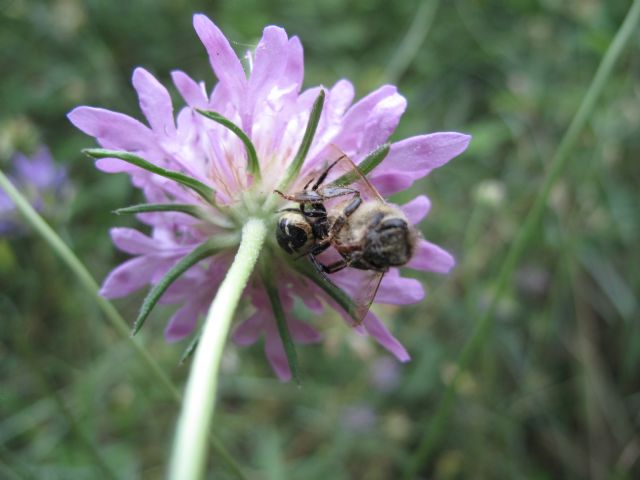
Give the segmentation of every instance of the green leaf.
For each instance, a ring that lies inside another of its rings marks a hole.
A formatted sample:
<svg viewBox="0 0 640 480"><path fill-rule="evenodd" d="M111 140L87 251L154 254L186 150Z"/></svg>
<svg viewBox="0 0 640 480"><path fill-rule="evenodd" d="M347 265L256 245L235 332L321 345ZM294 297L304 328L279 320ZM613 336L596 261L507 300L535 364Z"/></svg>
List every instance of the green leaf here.
<svg viewBox="0 0 640 480"><path fill-rule="evenodd" d="M292 340L278 291L271 277L267 271L267 264L263 263L261 274L262 280L265 286L266 292L271 304L272 310L276 319L279 334L282 341L289 365L290 366L293 378L296 384L300 385L299 371L296 351L294 342Z"/></svg>
<svg viewBox="0 0 640 480"><path fill-rule="evenodd" d="M149 292L144 300L137 318L132 329L132 335L134 335L140 330L151 311L164 293L175 280L186 271L198 262L238 243L238 237L234 235L214 237L201 244L175 264L165 275Z"/></svg>
<svg viewBox="0 0 640 480"><path fill-rule="evenodd" d="M215 206L215 192L213 189L194 178L176 171L168 170L157 166L140 157L125 151L116 151L104 149L86 149L82 152L95 159L106 158L117 158L156 174L175 181L199 194L207 202Z"/></svg>
<svg viewBox="0 0 640 480"><path fill-rule="evenodd" d="M239 137L244 144L247 152L248 170L257 180L261 180L261 172L256 150L251 140L240 127L230 120L217 112L198 109L196 109L197 112L206 117L226 127Z"/></svg>
<svg viewBox="0 0 640 480"><path fill-rule="evenodd" d="M324 105L325 93L322 88L314 103L301 144L297 153L287 170L283 181L279 184L278 189L284 191L295 178L297 178L303 163L307 155L315 134Z"/></svg>
<svg viewBox="0 0 640 480"><path fill-rule="evenodd" d="M200 330L191 340L189 344L181 356L179 361L179 365L183 365L193 354L199 342L201 334Z"/></svg>
<svg viewBox="0 0 640 480"><path fill-rule="evenodd" d="M141 204L117 209L113 212L118 215L125 214L133 214L155 212L178 212L187 214L200 219L205 217L204 211L195 205L183 204Z"/></svg>
<svg viewBox="0 0 640 480"><path fill-rule="evenodd" d="M375 169L386 157L390 149L390 143L385 143L367 155L367 157L357 165L357 167L361 174L365 176ZM358 174L355 172L347 172L330 184L335 185L340 185L344 186L349 185L358 179Z"/></svg>
<svg viewBox="0 0 640 480"><path fill-rule="evenodd" d="M323 275L313 268L310 262L299 259L301 261L290 260L290 265L298 272L312 281L326 293L353 319L356 324L360 324L361 320L357 306L349 295Z"/></svg>

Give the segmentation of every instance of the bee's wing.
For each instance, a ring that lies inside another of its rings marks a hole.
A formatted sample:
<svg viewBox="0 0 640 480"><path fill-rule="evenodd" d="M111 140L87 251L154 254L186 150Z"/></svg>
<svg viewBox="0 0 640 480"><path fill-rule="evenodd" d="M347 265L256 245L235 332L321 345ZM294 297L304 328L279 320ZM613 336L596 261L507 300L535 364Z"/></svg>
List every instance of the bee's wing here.
<svg viewBox="0 0 640 480"><path fill-rule="evenodd" d="M361 196L368 200L377 200L384 203L384 199L377 190L360 170L347 155L334 145L331 144L325 148L324 155L327 166L333 165L330 170L324 183L325 188L332 189L330 188L348 187L360 192Z"/></svg>
<svg viewBox="0 0 640 480"><path fill-rule="evenodd" d="M370 307L374 300L383 277L385 273L368 270L361 270L358 272L362 272L363 276L356 289L352 294L352 298L356 306L356 315L358 319L356 325L361 325L370 308Z"/></svg>

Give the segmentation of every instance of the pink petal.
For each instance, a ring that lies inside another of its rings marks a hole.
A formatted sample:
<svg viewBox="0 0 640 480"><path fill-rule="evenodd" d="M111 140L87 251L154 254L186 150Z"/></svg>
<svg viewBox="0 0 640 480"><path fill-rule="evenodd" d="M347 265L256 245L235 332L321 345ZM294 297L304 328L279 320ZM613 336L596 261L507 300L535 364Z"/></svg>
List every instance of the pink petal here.
<svg viewBox="0 0 640 480"><path fill-rule="evenodd" d="M235 343L241 346L246 346L251 345L256 342L262 333L265 320L265 313L259 310L250 317L239 324L235 329L232 335L232 338Z"/></svg>
<svg viewBox="0 0 640 480"><path fill-rule="evenodd" d="M394 355L402 362L406 362L410 360L410 357L408 353L399 341L389 332L381 321L370 311L365 318L364 325L368 333L376 339L380 344Z"/></svg>
<svg viewBox="0 0 640 480"><path fill-rule="evenodd" d="M376 295L375 302L383 304L403 305L417 303L424 299L425 294L421 283L415 279L400 277L399 273L397 269L392 269L386 273L383 279Z"/></svg>
<svg viewBox="0 0 640 480"><path fill-rule="evenodd" d="M116 158L104 158L96 160L95 164L98 169L107 173L120 173L124 172L128 173L137 172L142 172L139 168L131 164Z"/></svg>
<svg viewBox="0 0 640 480"><path fill-rule="evenodd" d="M296 342L304 344L313 343L319 342L322 338L319 332L318 332L312 327L308 324L304 322L297 320L293 319L289 319L288 324L292 338Z"/></svg>
<svg viewBox="0 0 640 480"><path fill-rule="evenodd" d="M176 312L171 318L165 328L164 334L167 342L172 343L181 340L191 334L195 328L199 317L203 310L206 310L206 304L204 305L200 298L196 297L188 301L180 308Z"/></svg>
<svg viewBox="0 0 640 480"><path fill-rule="evenodd" d="M173 107L170 95L164 86L152 75L144 69L139 67L134 70L132 81L133 85L137 92L141 109L148 121L152 129L156 134L164 136L174 136L176 131L173 113Z"/></svg>
<svg viewBox="0 0 640 480"><path fill-rule="evenodd" d="M431 206L430 200L424 195L420 195L409 202L401 206L402 211L404 212L407 218L412 225L415 225L421 222L424 217L429 213Z"/></svg>
<svg viewBox="0 0 640 480"><path fill-rule="evenodd" d="M267 330L265 338L265 354L274 371L281 381L289 381L291 378L291 372L283 345L275 325Z"/></svg>
<svg viewBox="0 0 640 480"><path fill-rule="evenodd" d="M120 250L133 255L140 255L144 254L155 253L158 246L158 242L147 236L137 230L130 228L112 228L110 232L112 240L117 248Z"/></svg>
<svg viewBox="0 0 640 480"><path fill-rule="evenodd" d="M372 173L371 182L383 197L386 197L395 193L405 190L411 186L417 177L415 174L391 173L380 175L373 177L377 171L384 164L384 160Z"/></svg>
<svg viewBox="0 0 640 480"><path fill-rule="evenodd" d="M371 93L359 101L349 109L343 119L343 129L332 141L344 151L355 152L359 151L364 131L372 112L378 104L390 97L397 95L397 91L396 87L389 85L384 85L377 90ZM383 139L378 143L382 143L387 139Z"/></svg>
<svg viewBox="0 0 640 480"><path fill-rule="evenodd" d="M387 141L391 134L395 131L400 119L406 108L407 103L405 98L399 94L396 93L381 100L371 111L364 127L364 136L359 147L360 152L367 152L372 151Z"/></svg>
<svg viewBox="0 0 640 480"><path fill-rule="evenodd" d="M212 21L203 14L196 14L193 18L193 25L209 56L211 66L220 83L231 96L237 105L246 93L247 84L246 75L238 58L224 35Z"/></svg>
<svg viewBox="0 0 640 480"><path fill-rule="evenodd" d="M300 41L298 37L294 36L288 40L287 57L287 62L284 73L279 82L280 87L285 89L288 85L292 84L296 85L295 92L297 93L302 85L304 73L304 62L303 49Z"/></svg>
<svg viewBox="0 0 640 480"><path fill-rule="evenodd" d="M203 87L196 82L184 72L178 70L171 72L172 79L178 91L189 106L196 108L206 108L208 99Z"/></svg>
<svg viewBox="0 0 640 480"><path fill-rule="evenodd" d="M455 261L452 255L440 247L423 239L418 242L418 247L412 259L407 265L409 268L440 273L447 273L455 266Z"/></svg>
<svg viewBox="0 0 640 480"><path fill-rule="evenodd" d="M287 64L288 56L288 39L285 31L281 28L273 26L269 26L264 29L263 36L258 45L255 52L255 59L249 82L249 94L253 101L263 98L276 83L280 79ZM252 107L260 108L260 105L252 105Z"/></svg>
<svg viewBox="0 0 640 480"><path fill-rule="evenodd" d="M67 115L70 121L83 132L96 138L104 148L123 150L135 153L147 150L155 143L151 130L136 120L126 115L98 108L81 106L74 109Z"/></svg>
<svg viewBox="0 0 640 480"><path fill-rule="evenodd" d="M441 166L464 151L472 138L468 135L454 132L441 132L431 134L412 137L393 144L387 157L372 173L372 178L385 174L402 172L415 174L415 180L425 175L433 169Z"/></svg>
<svg viewBox="0 0 640 480"><path fill-rule="evenodd" d="M340 80L330 89L329 98L327 103L327 107L335 117L341 117L352 103L355 93L353 85L348 80Z"/></svg>
<svg viewBox="0 0 640 480"><path fill-rule="evenodd" d="M134 291L139 289L148 284L157 266L157 262L147 256L139 256L125 262L112 270L104 281L99 294L107 298L117 298L128 295Z"/></svg>

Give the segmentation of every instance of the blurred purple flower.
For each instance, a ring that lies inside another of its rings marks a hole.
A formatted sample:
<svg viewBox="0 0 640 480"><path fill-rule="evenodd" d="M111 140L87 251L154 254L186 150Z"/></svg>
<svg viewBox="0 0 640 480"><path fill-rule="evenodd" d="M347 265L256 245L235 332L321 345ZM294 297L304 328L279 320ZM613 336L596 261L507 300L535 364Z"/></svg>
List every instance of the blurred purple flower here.
<svg viewBox="0 0 640 480"><path fill-rule="evenodd" d="M42 146L31 158L19 153L15 154L11 161L12 170L8 176L14 185L29 201L35 209L45 216L51 216L56 213L67 198L69 193L69 184L65 168L56 165L52 155L46 147ZM18 234L22 232L22 226L14 204L4 191L0 189L0 236Z"/></svg>
<svg viewBox="0 0 640 480"><path fill-rule="evenodd" d="M203 14L194 15L194 27L206 50L218 82L209 95L203 82L197 82L181 71L172 72L173 83L187 104L175 117L169 92L146 69L136 68L132 81L150 128L129 116L98 108L82 106L70 111L69 118L77 128L96 138L101 147L132 152L161 167L179 170L215 189L217 203L239 212L243 210L246 192L256 184L247 172L246 149L238 137L226 128L196 113L195 108L215 111L234 121L249 136L257 151L262 177L258 188L263 197L272 194L298 149L314 102L322 87L303 90L303 50L299 39L274 26L267 26L255 51L247 53L248 75L222 32ZM227 219L197 196L173 182L114 158L98 159L97 167L106 172L127 172L150 203L191 203L205 209L214 221L206 225L186 214L167 212L142 214L138 217L152 228L150 236L128 228L114 228L111 233L116 247L135 256L112 271L102 285L102 295L111 298L124 296L146 285L157 283L173 264L210 237L223 232ZM316 134L302 169L306 173L322 166L324 148L333 143L357 163L390 137L406 107L406 101L392 85L385 85L354 104L353 84L342 79L326 91L326 99ZM447 132L413 137L393 144L385 161L369 175L372 182L385 196L403 190L465 150L471 138L466 134ZM178 341L193 332L199 316L206 312L232 259L233 249L200 262L170 286L161 302L182 304L165 328L167 341ZM266 356L280 379L289 379L291 374L271 309L258 275L245 291L256 311L236 328L232 338L240 345L250 345L264 335ZM326 305L335 306L323 291L286 267L286 262L273 262L273 272L285 310L290 313L294 297L299 297L312 312L321 313ZM405 304L419 302L425 294L419 281L403 277L393 268L384 278L376 299L378 303ZM441 248L423 239L408 267L446 274L454 265L453 257ZM357 331L370 335L402 361L410 359L408 353L371 311ZM296 342L309 343L321 340L317 330L287 314L290 333ZM419 196L402 207L411 222L416 225L426 216L431 206L426 196ZM357 287L357 277L345 270L338 283L346 290Z"/></svg>
<svg viewBox="0 0 640 480"><path fill-rule="evenodd" d="M362 433L370 430L375 426L377 419L376 413L371 406L364 404L358 404L346 408L341 415L341 426L352 433Z"/></svg>
<svg viewBox="0 0 640 480"><path fill-rule="evenodd" d="M397 362L388 357L382 357L375 360L372 365L371 372L371 384L378 390L382 392L391 392L400 382L401 371Z"/></svg>

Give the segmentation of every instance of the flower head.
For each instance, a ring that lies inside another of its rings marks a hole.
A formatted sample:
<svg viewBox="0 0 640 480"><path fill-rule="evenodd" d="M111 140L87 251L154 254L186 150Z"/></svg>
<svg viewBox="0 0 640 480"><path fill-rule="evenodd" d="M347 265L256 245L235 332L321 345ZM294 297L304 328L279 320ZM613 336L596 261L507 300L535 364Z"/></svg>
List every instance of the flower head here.
<svg viewBox="0 0 640 480"><path fill-rule="evenodd" d="M10 177L12 182L25 196L33 206L37 210L49 217L53 216L60 211L59 206L69 197L70 191L66 170L62 167L56 165L48 149L42 145L31 158L18 152L11 160L12 170ZM15 235L21 233L22 229L15 205L5 192L0 189L0 235Z"/></svg>
<svg viewBox="0 0 640 480"><path fill-rule="evenodd" d="M256 50L247 54L247 71L220 30L205 15L194 15L194 27L205 48L218 81L211 92L181 71L172 72L173 83L186 103L174 118L174 108L168 90L143 68L135 69L132 81L148 126L126 115L92 107L78 107L68 114L71 122L106 149L130 152L157 167L191 177L199 182L200 194L165 176L122 160L124 156L100 158L96 167L107 172L126 172L151 204L180 205L172 211L134 209L151 230L149 236L130 228L115 228L110 232L117 248L134 256L111 272L102 285L102 295L112 298L123 296L150 284L156 287L183 261L184 274L162 290L161 302L181 305L164 330L167 341L177 341L193 333L199 316L206 311L233 257L235 238L244 218L253 215L273 219L282 205L272 192L280 186L296 157L321 92L326 95L316 129L300 170L301 174L322 168L326 147L334 144L357 163L389 139L407 105L394 86L385 85L353 104L354 87L344 79L329 88L316 87L303 90L303 50L299 39L274 26L266 27ZM371 172L368 178L383 195L390 195L406 188L466 149L470 136L449 132L417 136L392 144L385 160ZM291 312L294 299L299 297L310 311L320 314L329 304L348 317L331 296L283 261L270 261L270 276L278 279L276 286L293 340L299 343L318 342L321 335L310 325L295 318ZM291 371L261 276L257 274L244 292L256 311L237 326L232 338L240 345L249 345L264 337L266 356L280 379L289 379ZM375 302L393 304L416 303L425 296L419 281L402 277L396 268L385 274ZM455 264L451 254L421 238L408 268L445 273ZM409 354L371 311L357 331L372 336L401 361L409 360ZM418 224L429 211L430 203L426 196L420 196L401 207L411 224ZM346 291L356 287L354 272L345 269L335 282ZM268 247L270 257L287 257L275 242L275 234ZM216 112L217 117L203 115L201 111ZM191 254L194 261L186 264L183 259ZM256 153L246 146L249 140ZM231 121L239 132L228 126Z"/></svg>

